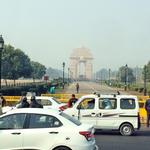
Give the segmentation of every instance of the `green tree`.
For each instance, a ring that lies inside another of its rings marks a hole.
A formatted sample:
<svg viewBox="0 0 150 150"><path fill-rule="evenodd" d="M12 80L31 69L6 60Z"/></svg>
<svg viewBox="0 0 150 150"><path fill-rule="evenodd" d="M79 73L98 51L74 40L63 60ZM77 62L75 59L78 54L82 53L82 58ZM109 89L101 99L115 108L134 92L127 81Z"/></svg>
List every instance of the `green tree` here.
<svg viewBox="0 0 150 150"><path fill-rule="evenodd" d="M147 65L143 67L146 67L146 77L149 82L150 80L150 60ZM143 72L144 72L144 71L143 70Z"/></svg>
<svg viewBox="0 0 150 150"><path fill-rule="evenodd" d="M38 62L31 61L32 71L31 77L34 79L32 80L37 79L41 79L46 72L46 67Z"/></svg>
<svg viewBox="0 0 150 150"><path fill-rule="evenodd" d="M2 59L2 76L5 80L8 79L13 79L14 81L14 86L15 84L15 80L21 77L29 77L31 75L32 69L29 57L22 51L19 49L15 49L10 45L6 45L3 52Z"/></svg>
<svg viewBox="0 0 150 150"><path fill-rule="evenodd" d="M5 45L4 47L4 51L2 53L2 77L5 81L5 82L7 86L7 79L12 79L11 75L11 71L12 65L10 60L11 56L12 55L14 51L14 47L13 47L10 45Z"/></svg>
<svg viewBox="0 0 150 150"><path fill-rule="evenodd" d="M125 82L125 81L129 83L131 83L135 82L136 79L133 73L133 71L130 67L124 66L123 66L119 68L119 72L117 73L119 73L121 82Z"/></svg>

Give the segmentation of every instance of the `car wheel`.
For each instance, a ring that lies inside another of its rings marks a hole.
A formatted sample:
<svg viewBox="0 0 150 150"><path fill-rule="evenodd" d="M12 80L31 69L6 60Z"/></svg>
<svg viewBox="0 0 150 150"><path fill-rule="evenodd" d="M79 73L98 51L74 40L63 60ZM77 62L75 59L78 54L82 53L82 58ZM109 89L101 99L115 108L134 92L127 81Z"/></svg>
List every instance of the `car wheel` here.
<svg viewBox="0 0 150 150"><path fill-rule="evenodd" d="M128 136L132 135L134 130L133 129L132 125L128 123L125 123L121 125L120 130L121 135Z"/></svg>
<svg viewBox="0 0 150 150"><path fill-rule="evenodd" d="M66 147L62 146L60 147L58 147L53 150L72 150Z"/></svg>

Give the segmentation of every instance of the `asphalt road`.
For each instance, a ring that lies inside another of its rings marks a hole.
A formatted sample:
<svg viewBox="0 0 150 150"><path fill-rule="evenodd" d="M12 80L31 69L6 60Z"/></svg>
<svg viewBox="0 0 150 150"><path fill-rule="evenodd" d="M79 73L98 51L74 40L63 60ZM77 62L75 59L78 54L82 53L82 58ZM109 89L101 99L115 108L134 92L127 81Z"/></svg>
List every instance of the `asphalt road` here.
<svg viewBox="0 0 150 150"><path fill-rule="evenodd" d="M127 92L122 89L110 87L111 86L107 86L103 84L92 82L87 82L81 81L83 82L79 82L78 81L80 87L79 89L79 93L91 94L95 92L97 93L104 94L114 94L118 92L116 91L120 91L121 94L130 94L130 93L128 90ZM76 84L77 82L75 82L71 84L70 85L65 87L65 91L63 92L68 93L76 93Z"/></svg>
<svg viewBox="0 0 150 150"><path fill-rule="evenodd" d="M150 128L143 127L133 135L131 136L123 136L118 133L120 132L112 131L97 131L95 135L97 144L99 146L100 150L150 150Z"/></svg>

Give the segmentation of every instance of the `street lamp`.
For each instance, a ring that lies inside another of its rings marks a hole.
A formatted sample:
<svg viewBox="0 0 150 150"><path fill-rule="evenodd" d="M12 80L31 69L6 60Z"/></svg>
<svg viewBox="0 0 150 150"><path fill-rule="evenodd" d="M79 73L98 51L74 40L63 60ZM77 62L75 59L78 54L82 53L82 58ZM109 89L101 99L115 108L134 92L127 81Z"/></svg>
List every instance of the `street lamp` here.
<svg viewBox="0 0 150 150"><path fill-rule="evenodd" d="M126 63L125 68L125 92L127 89L127 77L128 79L127 75L128 65Z"/></svg>
<svg viewBox="0 0 150 150"><path fill-rule="evenodd" d="M64 80L64 72L65 66L65 62L63 62L63 90L64 88L64 83L65 85Z"/></svg>
<svg viewBox="0 0 150 150"><path fill-rule="evenodd" d="M4 48L4 41L2 35L0 35L0 91L1 89L1 66L2 56L2 52Z"/></svg>

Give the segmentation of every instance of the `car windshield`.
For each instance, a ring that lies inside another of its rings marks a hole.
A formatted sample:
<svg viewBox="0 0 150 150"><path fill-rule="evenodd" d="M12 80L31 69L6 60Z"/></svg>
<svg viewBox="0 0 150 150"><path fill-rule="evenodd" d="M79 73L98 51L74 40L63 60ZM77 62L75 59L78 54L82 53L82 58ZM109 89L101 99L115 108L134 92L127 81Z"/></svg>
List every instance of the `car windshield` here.
<svg viewBox="0 0 150 150"><path fill-rule="evenodd" d="M70 121L78 126L82 125L80 124L82 123L78 120L70 116L63 112L61 112L60 115Z"/></svg>

